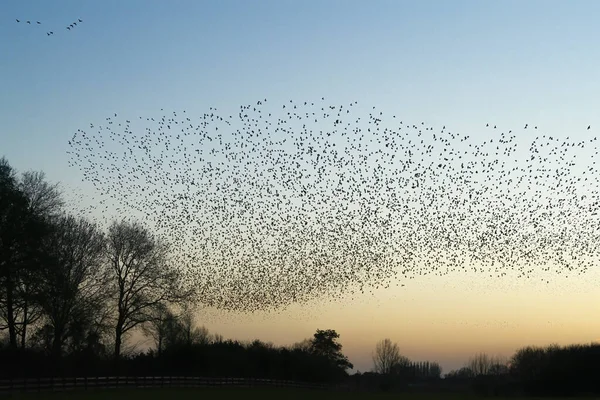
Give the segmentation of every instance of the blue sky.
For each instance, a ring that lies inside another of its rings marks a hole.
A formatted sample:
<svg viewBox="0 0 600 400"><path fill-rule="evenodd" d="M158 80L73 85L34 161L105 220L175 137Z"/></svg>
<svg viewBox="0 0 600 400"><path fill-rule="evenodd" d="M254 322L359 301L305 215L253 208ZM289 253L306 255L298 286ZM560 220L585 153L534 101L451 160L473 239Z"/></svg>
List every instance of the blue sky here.
<svg viewBox="0 0 600 400"><path fill-rule="evenodd" d="M600 81L597 17L600 4L594 1L450 1L255 1L56 1L4 1L1 5L0 43L4 60L1 65L0 119L2 123L1 149L18 168L42 168L58 180L66 174L64 152L68 138L77 129L117 111L128 115L150 113L163 107L174 109L202 109L210 105L232 108L265 97L274 100L326 97L333 102L357 99L364 104L374 104L431 124L443 123L459 130L472 129L488 119L514 126L530 120L552 130L585 123L595 118ZM41 26L18 25L14 18L41 20ZM70 33L63 27L80 17L85 22ZM44 34L47 30L57 31L50 38Z"/></svg>
<svg viewBox="0 0 600 400"><path fill-rule="evenodd" d="M18 170L44 170L51 180L75 184L80 178L78 171L67 167L67 143L77 129L85 129L115 113L129 117L159 115L161 109L205 112L211 105L235 113L240 105L266 98L273 103L326 97L333 105L358 101L367 108L373 105L412 121L447 126L466 135L478 136L487 121L512 130L525 124L538 125L548 134L584 139L600 129L600 48L599 1L429 1L311 1L241 1L147 0L57 1L3 0L0 7L0 150ZM83 23L69 32L65 26L81 17ZM43 24L25 25L27 19ZM48 37L45 32L52 30L56 34Z"/></svg>

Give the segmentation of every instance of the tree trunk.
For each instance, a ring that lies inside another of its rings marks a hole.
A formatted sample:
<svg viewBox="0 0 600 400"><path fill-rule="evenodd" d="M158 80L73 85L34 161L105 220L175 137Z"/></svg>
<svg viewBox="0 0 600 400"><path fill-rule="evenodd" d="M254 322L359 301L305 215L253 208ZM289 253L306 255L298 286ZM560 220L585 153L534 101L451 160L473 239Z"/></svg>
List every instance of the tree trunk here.
<svg viewBox="0 0 600 400"><path fill-rule="evenodd" d="M55 359L56 359L60 358L62 351L62 331L61 327L55 326L54 329L53 341L52 346L52 354Z"/></svg>
<svg viewBox="0 0 600 400"><path fill-rule="evenodd" d="M10 276L9 276L7 280L6 291L6 304L7 320L9 335L9 344L11 348L16 349L17 347L17 338L16 325L14 313L14 286Z"/></svg>
<svg viewBox="0 0 600 400"><path fill-rule="evenodd" d="M119 359L120 358L122 339L122 324L118 323L116 328L115 335L115 344L114 353L115 359Z"/></svg>
<svg viewBox="0 0 600 400"><path fill-rule="evenodd" d="M27 326L28 320L28 305L27 300L25 300L23 312L23 323L21 334L21 349L25 349L26 345Z"/></svg>

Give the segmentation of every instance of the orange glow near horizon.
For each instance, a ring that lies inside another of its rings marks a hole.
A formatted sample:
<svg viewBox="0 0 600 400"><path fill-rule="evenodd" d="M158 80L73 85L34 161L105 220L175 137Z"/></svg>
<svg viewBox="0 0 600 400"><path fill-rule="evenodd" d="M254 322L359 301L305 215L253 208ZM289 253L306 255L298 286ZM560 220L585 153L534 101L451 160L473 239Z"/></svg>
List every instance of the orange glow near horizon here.
<svg viewBox="0 0 600 400"><path fill-rule="evenodd" d="M353 300L349 298L333 302L317 301L301 306L297 305L278 313L258 313L251 315L200 310L197 315L198 324L207 326L212 333L220 333L225 337L244 341L258 339L278 345L289 345L310 337L316 329L335 329L340 335L343 351L360 371L368 371L372 368L371 356L377 341L386 338L398 343L402 354L415 361L438 361L446 372L463 366L470 356L480 352L509 357L519 348L527 346L544 346L555 343L562 345L575 344L589 344L600 336L600 321L592 317L600 312L597 290L594 285L599 276L593 273L569 278L556 277L548 283L494 278L481 279L475 272L442 277L426 276L411 281L402 288L375 291L373 295L365 295Z"/></svg>

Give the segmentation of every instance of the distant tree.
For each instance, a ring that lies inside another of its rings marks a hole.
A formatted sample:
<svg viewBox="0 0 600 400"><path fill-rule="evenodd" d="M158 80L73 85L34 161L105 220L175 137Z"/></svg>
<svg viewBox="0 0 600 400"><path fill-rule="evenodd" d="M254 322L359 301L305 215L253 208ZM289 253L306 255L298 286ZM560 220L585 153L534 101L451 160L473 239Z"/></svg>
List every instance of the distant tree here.
<svg viewBox="0 0 600 400"><path fill-rule="evenodd" d="M462 367L462 368L448 372L445 376L446 379L469 379L474 377L475 375L473 371L468 367Z"/></svg>
<svg viewBox="0 0 600 400"><path fill-rule="evenodd" d="M352 369L353 365L341 351L343 346L337 341L340 336L335 330L327 329L329 330L321 330L317 329L316 333L315 333L311 343L311 349L314 354L321 356L330 361L334 366L343 370Z"/></svg>
<svg viewBox="0 0 600 400"><path fill-rule="evenodd" d="M437 379L441 378L442 369L440 365L435 362L426 361L422 362L410 362L409 365L403 368L404 373L418 380L427 379Z"/></svg>
<svg viewBox="0 0 600 400"><path fill-rule="evenodd" d="M478 353L469 359L467 366L472 371L475 376L484 375L498 374L507 365L507 361L503 358L498 356L499 357L490 356L484 353Z"/></svg>
<svg viewBox="0 0 600 400"><path fill-rule="evenodd" d="M433 363L430 365L429 376L429 377L437 379L440 379L442 374L443 370L440 364L438 363Z"/></svg>
<svg viewBox="0 0 600 400"><path fill-rule="evenodd" d="M175 319L175 315L171 311L165 303L161 302L148 309L148 319L146 323L142 325L144 334L154 339L157 353L159 357L160 357L165 347L166 339L169 335L169 331Z"/></svg>
<svg viewBox="0 0 600 400"><path fill-rule="evenodd" d="M390 374L397 376L404 376L402 377L411 376L415 376L415 369L413 364L408 357L401 355L394 365L390 369Z"/></svg>
<svg viewBox="0 0 600 400"><path fill-rule="evenodd" d="M524 380L533 380L538 379L542 374L542 368L545 363L545 352L543 348L533 346L529 346L520 349L512 356L510 364L511 364L510 371L515 375L520 377Z"/></svg>
<svg viewBox="0 0 600 400"><path fill-rule="evenodd" d="M221 334L216 333L209 336L209 341L214 344L219 344L224 342L225 340L222 334Z"/></svg>
<svg viewBox="0 0 600 400"><path fill-rule="evenodd" d="M490 375L494 375L498 376L501 375L505 375L509 373L509 368L507 364L503 363L494 363L490 368L488 372Z"/></svg>
<svg viewBox="0 0 600 400"><path fill-rule="evenodd" d="M124 336L134 328L151 320L152 316L150 312L158 304L168 302L186 301L191 297L192 292L183 288L181 272L168 263L168 249L166 245L152 235L149 231L139 224L124 221L113 223L110 227L108 233L107 258L114 277L117 309L116 316L114 354L117 360L120 356Z"/></svg>
<svg viewBox="0 0 600 400"><path fill-rule="evenodd" d="M176 315L172 310L168 309L163 314L163 318L161 327L162 331L162 345L163 349L167 348L171 349L178 348L190 348L195 345L208 344L210 339L208 329L204 327L196 327L193 309L185 304L180 313Z"/></svg>
<svg viewBox="0 0 600 400"><path fill-rule="evenodd" d="M209 344L210 336L208 329L204 326L196 326L195 311L190 303L184 303L183 310L179 316L179 320L181 325L182 337L184 345L188 346Z"/></svg>
<svg viewBox="0 0 600 400"><path fill-rule="evenodd" d="M196 328L195 339L196 340L195 344L203 345L207 345L211 343L211 335L208 328L204 325Z"/></svg>
<svg viewBox="0 0 600 400"><path fill-rule="evenodd" d="M386 338L377 343L373 357L374 368L375 372L382 374L390 374L395 366L400 364L402 360L402 355L401 355L397 344L392 342L389 338Z"/></svg>
<svg viewBox="0 0 600 400"><path fill-rule="evenodd" d="M312 343L311 339L305 339L301 341L293 344L291 347L292 350L297 350L307 352L307 353L311 351L312 347Z"/></svg>

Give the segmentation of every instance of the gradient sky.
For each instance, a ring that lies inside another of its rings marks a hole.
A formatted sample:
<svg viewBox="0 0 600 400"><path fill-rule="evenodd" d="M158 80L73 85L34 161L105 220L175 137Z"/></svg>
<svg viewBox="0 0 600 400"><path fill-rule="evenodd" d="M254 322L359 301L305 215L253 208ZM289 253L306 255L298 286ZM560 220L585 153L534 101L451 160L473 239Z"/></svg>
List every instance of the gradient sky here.
<svg viewBox="0 0 600 400"><path fill-rule="evenodd" d="M157 114L161 108L205 111L211 106L231 110L266 97L271 102L327 97L334 105L356 101L430 124L447 126L466 135L477 136L487 121L507 128L537 125L548 134L584 139L600 130L600 52L599 1L584 1L334 1L153 1L149 0L57 1L3 0L0 5L0 151L17 170L45 170L49 179L77 187L81 179L80 171L67 167L67 142L76 130L101 121L112 113L135 116ZM197 316L210 330L239 339L259 338L283 345L304 339L318 328L336 328L349 358L362 372L371 368L370 354L378 340L389 337L398 343L403 353L414 360L439 360L446 371L461 366L475 351L509 355L520 345L589 342L600 338L598 275L594 270L582 278L554 278L549 284L464 274L442 277L428 276L400 290L377 291L375 296L295 308L276 315L242 316L209 312ZM63 27L80 18L85 21L70 33ZM16 23L15 18L43 22L40 26Z"/></svg>

